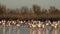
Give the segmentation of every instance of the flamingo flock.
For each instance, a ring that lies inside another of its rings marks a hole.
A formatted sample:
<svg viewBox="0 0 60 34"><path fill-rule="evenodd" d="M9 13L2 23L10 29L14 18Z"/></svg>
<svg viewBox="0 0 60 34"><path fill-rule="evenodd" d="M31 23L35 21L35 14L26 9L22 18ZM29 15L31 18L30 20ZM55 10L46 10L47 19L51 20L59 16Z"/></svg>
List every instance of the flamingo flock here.
<svg viewBox="0 0 60 34"><path fill-rule="evenodd" d="M7 20L1 20L0 22L0 26L2 26L3 34L20 34L20 30L21 32L20 27L22 27L27 26L25 27L29 28L29 34L60 34L57 32L60 32L60 21L55 21L51 22L50 20L44 22L40 21L33 21L35 20L29 21L30 20L26 21L16 20L11 20L5 21ZM12 32L15 32L13 33L11 33L11 32L12 29ZM17 31L17 29L18 29L18 30Z"/></svg>

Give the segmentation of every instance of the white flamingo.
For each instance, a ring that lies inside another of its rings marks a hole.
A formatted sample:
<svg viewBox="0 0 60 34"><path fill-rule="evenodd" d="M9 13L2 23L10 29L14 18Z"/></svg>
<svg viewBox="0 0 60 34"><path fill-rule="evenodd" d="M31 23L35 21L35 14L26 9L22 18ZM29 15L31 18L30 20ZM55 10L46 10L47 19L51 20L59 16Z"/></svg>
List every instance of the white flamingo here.
<svg viewBox="0 0 60 34"><path fill-rule="evenodd" d="M42 30L41 26L42 28L42 24L39 20L37 25L38 27L38 34L42 34Z"/></svg>
<svg viewBox="0 0 60 34"><path fill-rule="evenodd" d="M30 28L30 34L36 34L36 30L33 29L37 26L36 25L35 22L30 23L32 22L28 23L28 27Z"/></svg>
<svg viewBox="0 0 60 34"><path fill-rule="evenodd" d="M6 23L5 22L7 21L3 20L1 21L3 28L3 34L5 34L5 25Z"/></svg>
<svg viewBox="0 0 60 34"><path fill-rule="evenodd" d="M52 34L57 34L58 34L57 29L58 23L57 22L53 22L52 26L54 27ZM53 32L54 32L55 33L53 33Z"/></svg>

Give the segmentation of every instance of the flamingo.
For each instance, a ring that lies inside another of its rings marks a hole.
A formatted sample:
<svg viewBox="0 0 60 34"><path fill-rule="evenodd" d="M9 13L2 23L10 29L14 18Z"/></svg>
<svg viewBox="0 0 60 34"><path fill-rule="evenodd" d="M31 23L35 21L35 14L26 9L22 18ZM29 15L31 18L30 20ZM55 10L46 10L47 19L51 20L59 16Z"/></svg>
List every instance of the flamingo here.
<svg viewBox="0 0 60 34"><path fill-rule="evenodd" d="M55 32L51 34L58 34L57 29L58 24L55 20L52 25L54 27L53 32Z"/></svg>

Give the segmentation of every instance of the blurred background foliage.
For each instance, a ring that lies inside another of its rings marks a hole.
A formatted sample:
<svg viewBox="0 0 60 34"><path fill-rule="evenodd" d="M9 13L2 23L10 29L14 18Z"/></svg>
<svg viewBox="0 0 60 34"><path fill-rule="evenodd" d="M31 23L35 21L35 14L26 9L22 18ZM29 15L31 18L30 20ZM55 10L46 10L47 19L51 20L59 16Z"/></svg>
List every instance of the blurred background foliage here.
<svg viewBox="0 0 60 34"><path fill-rule="evenodd" d="M36 19L34 18L38 19L43 18L47 18L47 19L51 17L56 18L60 18L60 9L58 9L54 6L50 6L50 8L48 9L43 9L45 8L41 9L42 8L38 5L35 4L31 7L33 8L29 8L26 6L22 6L21 8L17 8L13 9L8 8L7 9L5 5L0 4L0 18L13 18L26 19Z"/></svg>

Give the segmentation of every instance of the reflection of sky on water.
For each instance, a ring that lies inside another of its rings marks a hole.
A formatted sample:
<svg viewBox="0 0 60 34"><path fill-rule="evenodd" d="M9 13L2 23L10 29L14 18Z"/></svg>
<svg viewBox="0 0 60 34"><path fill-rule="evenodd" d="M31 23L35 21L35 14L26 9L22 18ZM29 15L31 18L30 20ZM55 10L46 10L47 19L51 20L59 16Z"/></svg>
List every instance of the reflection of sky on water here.
<svg viewBox="0 0 60 34"><path fill-rule="evenodd" d="M2 30L3 32L1 25L0 28L0 33L3 34L3 33Z"/></svg>
<svg viewBox="0 0 60 34"><path fill-rule="evenodd" d="M20 30L20 33L23 34L29 34L29 28L28 28L25 26L21 26L20 29L19 28L15 28L16 26L14 28L14 25L12 30L12 27L10 27L11 32L10 33L11 34L17 34L16 31L18 30ZM47 32L47 33L51 34L51 31L52 32L53 33L52 34L54 33L54 31L53 32L52 31L53 30L55 29L50 30L52 29L51 28L50 26L49 29L50 31L48 32L48 29L47 27L46 31L44 30L46 29L43 29L44 31L43 30L44 34L47 34L44 32ZM55 31L57 31L55 33L58 32L56 33L60 34L60 28L57 29ZM3 30L1 26L0 27L0 33L3 34ZM5 31L8 32L9 30ZM37 28L36 32L38 30ZM8 34L10 34L8 33L6 33ZM7 29L7 28L6 27L6 29ZM14 29L15 29L15 30L14 31ZM16 33L14 33L14 32L15 32Z"/></svg>
<svg viewBox="0 0 60 34"><path fill-rule="evenodd" d="M30 29L26 28L26 26L23 27L21 27L20 31L21 29L21 34L29 34L29 31L28 30Z"/></svg>

